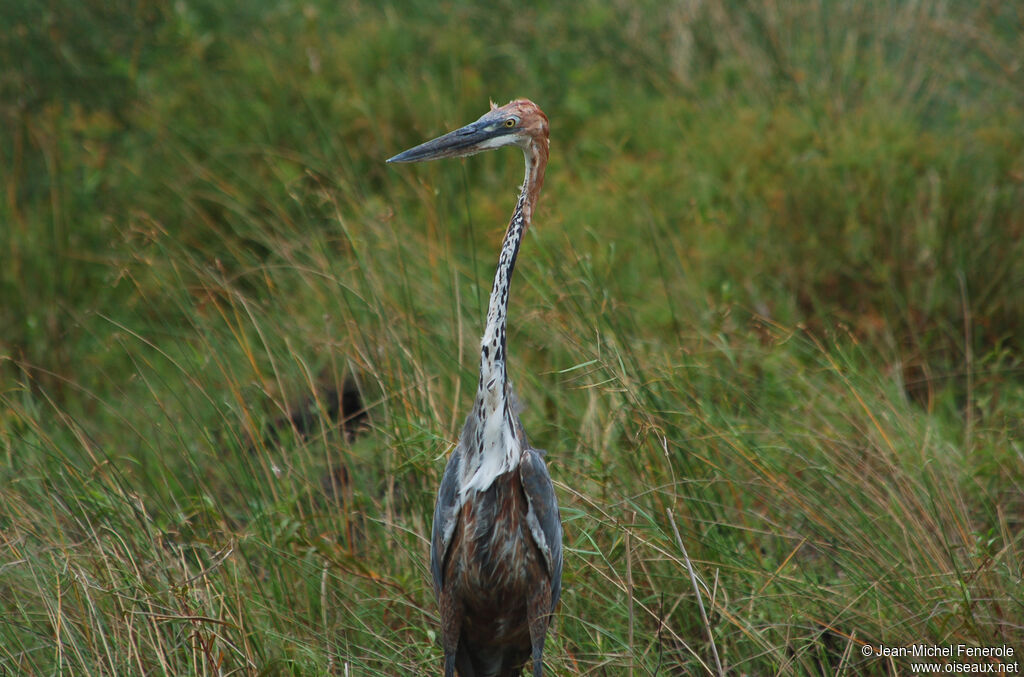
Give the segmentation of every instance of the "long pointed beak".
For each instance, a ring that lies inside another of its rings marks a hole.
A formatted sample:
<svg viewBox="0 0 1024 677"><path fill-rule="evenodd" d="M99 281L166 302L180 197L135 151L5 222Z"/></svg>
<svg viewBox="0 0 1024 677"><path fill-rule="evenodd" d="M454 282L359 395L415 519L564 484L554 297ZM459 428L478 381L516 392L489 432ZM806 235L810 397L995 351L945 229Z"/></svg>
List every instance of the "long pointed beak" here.
<svg viewBox="0 0 1024 677"><path fill-rule="evenodd" d="M480 144L496 135L492 123L479 120L475 122L407 150L388 159L386 163L401 163L425 161L442 158L467 156L485 150Z"/></svg>

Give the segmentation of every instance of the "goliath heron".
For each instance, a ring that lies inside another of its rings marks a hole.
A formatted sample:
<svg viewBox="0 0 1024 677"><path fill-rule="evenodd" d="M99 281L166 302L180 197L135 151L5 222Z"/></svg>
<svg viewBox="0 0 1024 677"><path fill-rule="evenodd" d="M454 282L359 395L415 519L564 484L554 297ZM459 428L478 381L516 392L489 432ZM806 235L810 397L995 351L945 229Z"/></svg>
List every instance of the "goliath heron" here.
<svg viewBox="0 0 1024 677"><path fill-rule="evenodd" d="M445 469L437 497L431 539L431 570L441 618L445 677L454 677L456 667L461 677L515 677L532 656L533 677L542 676L542 654L548 623L559 599L562 567L562 529L552 483L540 450L532 448L526 440L506 371L506 320L510 283L522 237L529 225L544 178L549 151L548 118L532 101L521 99L491 110L473 123L392 157L388 162L413 162L470 155L506 145L518 145L525 154L525 179L503 241L490 298L480 353L479 381L474 405Z"/></svg>

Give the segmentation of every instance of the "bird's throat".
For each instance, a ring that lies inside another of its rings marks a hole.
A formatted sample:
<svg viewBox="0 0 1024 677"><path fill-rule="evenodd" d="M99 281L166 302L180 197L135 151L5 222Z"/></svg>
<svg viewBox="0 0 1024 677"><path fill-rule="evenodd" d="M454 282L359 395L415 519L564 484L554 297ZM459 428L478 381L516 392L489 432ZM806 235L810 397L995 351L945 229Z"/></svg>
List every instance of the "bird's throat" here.
<svg viewBox="0 0 1024 677"><path fill-rule="evenodd" d="M486 323L481 343L479 381L472 414L476 419L474 439L470 445L468 481L464 487L485 491L497 476L518 466L523 447L515 431L515 414L512 410L510 389L508 384L506 331L511 282L523 235L528 227L543 178L545 164L533 147L526 150L526 172L523 185L502 244L489 301Z"/></svg>

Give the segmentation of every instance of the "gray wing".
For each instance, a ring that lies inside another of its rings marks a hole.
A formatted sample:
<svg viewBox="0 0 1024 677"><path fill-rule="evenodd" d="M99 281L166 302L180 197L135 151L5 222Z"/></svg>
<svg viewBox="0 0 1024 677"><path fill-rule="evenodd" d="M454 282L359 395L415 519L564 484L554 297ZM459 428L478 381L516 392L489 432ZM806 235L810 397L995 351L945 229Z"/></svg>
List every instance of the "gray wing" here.
<svg viewBox="0 0 1024 677"><path fill-rule="evenodd" d="M553 611L559 599L563 560L562 549L562 529L558 507L551 478L542 457L543 451L531 448L525 448L520 465L521 483L529 504L527 520L532 535L544 557L551 579L552 600L551 607Z"/></svg>
<svg viewBox="0 0 1024 677"><path fill-rule="evenodd" d="M432 529L430 561L435 595L439 595L442 586L447 555L457 523L459 513L458 496L458 482L464 451L463 441L466 437L465 430L457 446L448 459L436 499ZM467 422L466 429L471 425Z"/></svg>

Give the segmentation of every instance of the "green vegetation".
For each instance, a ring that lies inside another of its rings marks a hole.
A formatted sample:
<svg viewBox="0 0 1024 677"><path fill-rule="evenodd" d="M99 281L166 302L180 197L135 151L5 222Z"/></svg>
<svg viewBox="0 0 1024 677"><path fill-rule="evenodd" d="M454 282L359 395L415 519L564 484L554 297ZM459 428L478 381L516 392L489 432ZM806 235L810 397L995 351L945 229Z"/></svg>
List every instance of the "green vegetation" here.
<svg viewBox="0 0 1024 677"><path fill-rule="evenodd" d="M907 674L909 661L862 657L861 644L1011 645L1024 652L1024 142L1024 19L1015 3L892 2L560 2L541 10L522 3L153 0L128 2L13 0L0 14L0 112L0 674L257 674L416 675L436 673L442 660L426 564L433 494L476 383L476 352L494 260L523 170L514 151L395 170L383 158L481 115L489 99L534 98L552 118L552 161L535 226L524 243L511 306L511 367L533 443L548 450L567 535L563 602L546 653L551 675L681 675L713 672L712 640L729 674ZM338 430L325 395L351 375L362 385L371 427L353 439ZM300 405L319 413L312 431L266 427ZM707 622L702 621L681 544L701 579Z"/></svg>

